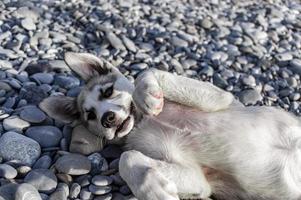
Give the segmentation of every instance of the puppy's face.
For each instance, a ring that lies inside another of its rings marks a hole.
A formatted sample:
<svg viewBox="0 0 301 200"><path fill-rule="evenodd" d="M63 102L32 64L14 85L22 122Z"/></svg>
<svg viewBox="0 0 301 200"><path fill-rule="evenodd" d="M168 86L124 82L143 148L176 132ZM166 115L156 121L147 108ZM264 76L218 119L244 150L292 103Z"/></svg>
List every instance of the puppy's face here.
<svg viewBox="0 0 301 200"><path fill-rule="evenodd" d="M61 121L68 122L79 120L95 135L102 136L109 140L127 135L134 126L134 118L133 111L132 94L134 90L134 85L114 67L109 63L90 54L78 53L66 53L65 60L69 67L77 73L80 77L86 81L86 84L76 99L71 98L71 97L59 96L50 97L41 102L40 107L50 116Z"/></svg>

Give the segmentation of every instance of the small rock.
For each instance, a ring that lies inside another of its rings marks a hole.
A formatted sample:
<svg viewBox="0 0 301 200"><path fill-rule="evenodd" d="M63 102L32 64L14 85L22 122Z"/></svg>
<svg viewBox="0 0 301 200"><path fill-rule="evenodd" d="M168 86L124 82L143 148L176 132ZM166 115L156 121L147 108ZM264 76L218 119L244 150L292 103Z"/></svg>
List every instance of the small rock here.
<svg viewBox="0 0 301 200"><path fill-rule="evenodd" d="M293 59L293 55L289 52L286 52L278 54L275 56L278 61L289 61Z"/></svg>
<svg viewBox="0 0 301 200"><path fill-rule="evenodd" d="M171 40L171 42L174 46L179 47L188 47L188 42L178 37L174 36L173 36Z"/></svg>
<svg viewBox="0 0 301 200"><path fill-rule="evenodd" d="M139 63L131 65L131 69L136 70L143 70L149 67L148 66L146 63Z"/></svg>
<svg viewBox="0 0 301 200"><path fill-rule="evenodd" d="M253 89L247 89L249 90L245 90L241 91L238 95L239 99L243 104L248 105L253 105L257 103L257 102L262 100L262 97L260 93Z"/></svg>
<svg viewBox="0 0 301 200"><path fill-rule="evenodd" d="M18 187L18 184L12 183L8 183L10 184L2 185L0 188L0 200L13 200L15 199L15 195Z"/></svg>
<svg viewBox="0 0 301 200"><path fill-rule="evenodd" d="M25 135L33 139L38 142L41 146L41 147L45 148L58 146L62 137L62 132L57 127L53 126L35 126L27 129L27 130L25 133Z"/></svg>
<svg viewBox="0 0 301 200"><path fill-rule="evenodd" d="M43 122L46 118L46 116L43 111L42 111L38 108L35 106L26 106L20 113L20 118L28 122L35 123L39 123Z"/></svg>
<svg viewBox="0 0 301 200"><path fill-rule="evenodd" d="M22 164L31 166L37 159L40 155L41 151L39 144L35 141L29 138L17 133L13 132L6 132L0 139L0 156L4 158L4 160L10 161L11 160L19 160Z"/></svg>
<svg viewBox="0 0 301 200"><path fill-rule="evenodd" d="M17 172L16 169L15 169L9 165L5 164L0 164L0 177L8 179L12 179L16 177L17 176Z"/></svg>
<svg viewBox="0 0 301 200"><path fill-rule="evenodd" d="M62 173L65 173L71 175L81 175L89 173L91 169L91 163L88 159L87 157L77 154L68 154L61 157L56 161L55 166L58 171Z"/></svg>
<svg viewBox="0 0 301 200"><path fill-rule="evenodd" d="M63 187L59 187L54 191L56 192L54 192L50 195L48 200L67 200L68 193L67 195L66 192L64 188Z"/></svg>
<svg viewBox="0 0 301 200"><path fill-rule="evenodd" d="M20 177L24 177L31 171L31 167L27 166L21 166L17 168L18 176Z"/></svg>
<svg viewBox="0 0 301 200"><path fill-rule="evenodd" d="M25 18L21 20L21 24L23 28L29 31L34 30L36 29L36 25L35 24L31 18Z"/></svg>
<svg viewBox="0 0 301 200"><path fill-rule="evenodd" d="M43 192L44 193L49 194L53 192L57 186L57 179L55 175L51 170L47 169L35 169L30 172L27 175L24 180L24 182L28 183L34 186L39 192Z"/></svg>
<svg viewBox="0 0 301 200"><path fill-rule="evenodd" d="M113 189L109 186L96 186L92 184L89 186L89 191L93 193L91 194L98 195L103 195L108 193Z"/></svg>
<svg viewBox="0 0 301 200"><path fill-rule="evenodd" d="M111 177L107 176L105 176L97 175L98 176L94 176L92 179L92 183L97 186L106 186L112 184L113 180Z"/></svg>
<svg viewBox="0 0 301 200"><path fill-rule="evenodd" d="M81 186L77 183L73 183L71 186L70 190L70 194L69 197L73 199L77 198L79 195L81 190Z"/></svg>
<svg viewBox="0 0 301 200"><path fill-rule="evenodd" d="M137 50L137 48L134 42L128 38L126 36L122 35L122 40L125 45L127 49L133 52L136 52Z"/></svg>
<svg viewBox="0 0 301 200"><path fill-rule="evenodd" d="M204 18L201 22L201 26L206 29L210 29L213 25L212 20L211 22L210 18Z"/></svg>
<svg viewBox="0 0 301 200"><path fill-rule="evenodd" d="M108 32L107 31L106 36L111 45L115 48L121 50L126 50L126 49L121 40L112 32Z"/></svg>
<svg viewBox="0 0 301 200"><path fill-rule="evenodd" d="M63 88L68 89L70 89L76 87L80 85L80 83L79 79L75 78L76 77L67 76L57 75L56 77L55 75L55 80L54 84L58 85Z"/></svg>
<svg viewBox="0 0 301 200"><path fill-rule="evenodd" d="M111 200L113 196L112 193L109 193L109 194L98 196L95 197L94 200Z"/></svg>
<svg viewBox="0 0 301 200"><path fill-rule="evenodd" d="M41 83L44 84L51 84L53 82L54 78L52 74L46 73L37 73L31 76L34 80L36 80Z"/></svg>
<svg viewBox="0 0 301 200"><path fill-rule="evenodd" d="M25 183L18 185L15 195L15 200L42 200L42 199L36 188L30 184Z"/></svg>
<svg viewBox="0 0 301 200"><path fill-rule="evenodd" d="M85 200L89 200L93 198L93 194L85 188L86 189L82 189L80 193L80 199Z"/></svg>
<svg viewBox="0 0 301 200"><path fill-rule="evenodd" d="M246 76L242 78L242 83L247 86L254 87L256 86L256 78L255 80L254 76L250 75L248 76Z"/></svg>
<svg viewBox="0 0 301 200"><path fill-rule="evenodd" d="M72 184L73 179L70 175L61 173L60 174L56 174L57 177L60 181L69 185L71 182Z"/></svg>
<svg viewBox="0 0 301 200"><path fill-rule="evenodd" d="M34 166L33 164L33 169L47 169L51 166L52 160L50 156L46 155L45 155L41 157L35 162Z"/></svg>

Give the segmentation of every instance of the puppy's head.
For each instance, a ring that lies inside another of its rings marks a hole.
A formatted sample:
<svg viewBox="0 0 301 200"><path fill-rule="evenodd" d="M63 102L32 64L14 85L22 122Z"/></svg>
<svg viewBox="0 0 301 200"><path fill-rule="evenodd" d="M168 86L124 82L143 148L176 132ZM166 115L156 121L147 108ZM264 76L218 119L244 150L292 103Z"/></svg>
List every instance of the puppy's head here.
<svg viewBox="0 0 301 200"><path fill-rule="evenodd" d="M91 54L83 53L66 53L64 58L67 65L85 81L85 85L77 98L73 98L64 96L52 96L43 100L40 104L40 108L53 118L60 120L67 123L80 120L91 132L99 136L102 136L109 140L127 135L134 126L134 122L132 96L134 89L134 85L123 75L119 71L119 70L106 61Z"/></svg>

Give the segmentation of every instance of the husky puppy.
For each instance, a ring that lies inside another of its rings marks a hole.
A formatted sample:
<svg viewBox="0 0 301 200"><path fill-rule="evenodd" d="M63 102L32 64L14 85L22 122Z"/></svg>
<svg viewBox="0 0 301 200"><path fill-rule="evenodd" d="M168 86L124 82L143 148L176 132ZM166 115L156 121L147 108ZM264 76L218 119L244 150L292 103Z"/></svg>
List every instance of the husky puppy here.
<svg viewBox="0 0 301 200"><path fill-rule="evenodd" d="M249 200L301 200L301 121L289 113L269 107L246 107L238 105L231 94L216 87L211 84L175 75L154 69L147 70L137 78L134 85L114 67L104 60L87 53L65 53L65 60L69 67L85 80L86 84L77 98L61 96L52 96L43 101L40 106L47 114L56 119L66 122L81 121L92 133L110 140L118 138L125 138L127 151L123 153L120 159L119 172L137 198L141 200L175 200L181 198L188 198L205 199L213 194L217 199L236 200L240 199Z"/></svg>

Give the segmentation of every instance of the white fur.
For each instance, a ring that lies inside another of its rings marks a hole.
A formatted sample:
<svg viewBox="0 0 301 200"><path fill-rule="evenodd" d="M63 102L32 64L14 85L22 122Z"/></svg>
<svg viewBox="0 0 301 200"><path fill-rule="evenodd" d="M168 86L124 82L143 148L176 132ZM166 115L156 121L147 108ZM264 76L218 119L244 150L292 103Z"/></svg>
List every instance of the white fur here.
<svg viewBox="0 0 301 200"><path fill-rule="evenodd" d="M167 103L160 114L156 117L150 117L144 118L133 132L128 136L127 143L129 149L134 149L144 154L142 157L131 151L122 156L120 162L120 174L125 179L139 199L161 199L155 196L150 197L141 191L146 190L141 182L148 181L135 172L131 168L127 168L127 162L135 163L135 160L140 163L144 156L154 158L153 163L143 162L143 169L155 169L172 183L176 185L179 195L187 197L197 197L196 193L203 198L209 197L211 190L223 199L260 199L297 200L301 197L300 162L300 146L301 128L299 120L288 113L273 108L232 106L231 104L233 99L229 94L210 85L193 80L165 73L160 71L144 73L138 80L146 83L136 83L136 85L146 85L155 86L154 76L160 86L157 90L162 90L166 99L186 105L195 107L203 110L203 112L188 107ZM200 170L201 166L209 167L217 170L232 178L236 182L232 183L224 179L206 181L203 174ZM150 96L138 97L141 99L135 102L150 101ZM148 93L144 91L135 91L134 93L142 95ZM157 182L154 176L150 181ZM150 73L155 74L152 78ZM139 107L147 105L145 103Z"/></svg>
<svg viewBox="0 0 301 200"><path fill-rule="evenodd" d="M101 108L97 99L96 91L84 90L80 95L84 100L84 106L92 105L97 108L97 115L112 109L121 116L123 111L116 110L113 106L123 106L128 109L132 97L137 108L141 111L143 116L135 125L133 129L126 139L126 146L129 151L124 152L120 158L119 167L120 174L130 187L132 192L141 200L176 200L180 198L198 198L206 199L213 193L217 198L227 200L301 200L301 127L300 120L285 111L267 107L243 107L236 102L231 94L215 87L210 84L194 80L153 69L142 74L136 79L134 92L132 85L113 67L113 73L119 74L116 83L124 83L123 91L116 100L105 100L106 105ZM71 59L77 59L76 55L68 54L66 63L85 79L90 79L94 73L102 73L107 65L93 57L81 54L78 63ZM56 114L54 98L42 102L41 107L53 117L72 119L62 113ZM104 128L94 124L93 133L98 134L100 130L108 139L112 138ZM63 100L61 96L58 100L64 105L73 102L67 98ZM74 106L67 106L67 108L74 108ZM129 109L125 113L129 113Z"/></svg>

